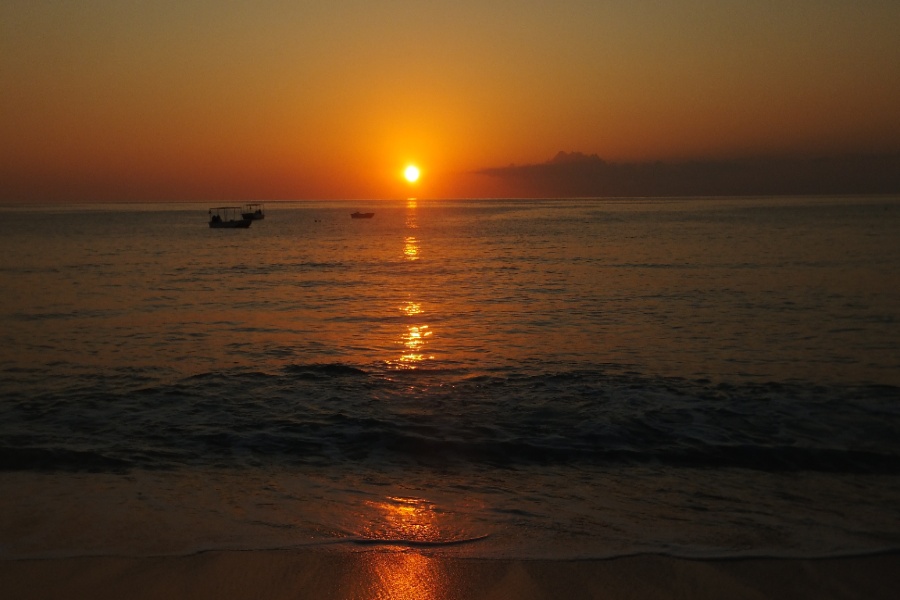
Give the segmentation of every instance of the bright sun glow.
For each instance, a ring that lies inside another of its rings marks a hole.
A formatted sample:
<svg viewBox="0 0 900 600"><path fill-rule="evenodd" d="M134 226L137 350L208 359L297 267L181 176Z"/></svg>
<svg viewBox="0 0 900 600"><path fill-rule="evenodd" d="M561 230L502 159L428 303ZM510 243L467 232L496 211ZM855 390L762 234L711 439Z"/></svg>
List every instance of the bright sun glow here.
<svg viewBox="0 0 900 600"><path fill-rule="evenodd" d="M404 175L408 182L412 183L417 181L420 175L420 171L415 165L410 165L405 168Z"/></svg>

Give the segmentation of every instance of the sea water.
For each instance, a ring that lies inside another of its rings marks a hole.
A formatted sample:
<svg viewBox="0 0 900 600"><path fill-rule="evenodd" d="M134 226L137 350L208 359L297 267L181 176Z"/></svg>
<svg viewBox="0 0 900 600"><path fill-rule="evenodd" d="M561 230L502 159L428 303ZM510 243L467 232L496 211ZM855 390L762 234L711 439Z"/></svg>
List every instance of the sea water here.
<svg viewBox="0 0 900 600"><path fill-rule="evenodd" d="M597 558L652 552L680 556L829 556L896 550L900 543L900 197L776 198L269 202L265 219L244 230L208 229L205 204L5 206L0 211L0 558L181 554L210 549L316 548L430 552L478 557ZM350 219L356 210L376 213L373 219Z"/></svg>

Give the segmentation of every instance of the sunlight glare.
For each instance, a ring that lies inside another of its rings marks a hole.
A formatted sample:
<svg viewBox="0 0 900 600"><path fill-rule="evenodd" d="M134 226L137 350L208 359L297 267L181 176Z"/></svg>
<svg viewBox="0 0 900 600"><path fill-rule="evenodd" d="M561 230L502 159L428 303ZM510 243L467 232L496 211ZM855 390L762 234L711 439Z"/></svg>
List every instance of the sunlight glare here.
<svg viewBox="0 0 900 600"><path fill-rule="evenodd" d="M404 172L404 176L408 182L413 183L419 179L420 173L419 169L414 165L410 165L406 167Z"/></svg>

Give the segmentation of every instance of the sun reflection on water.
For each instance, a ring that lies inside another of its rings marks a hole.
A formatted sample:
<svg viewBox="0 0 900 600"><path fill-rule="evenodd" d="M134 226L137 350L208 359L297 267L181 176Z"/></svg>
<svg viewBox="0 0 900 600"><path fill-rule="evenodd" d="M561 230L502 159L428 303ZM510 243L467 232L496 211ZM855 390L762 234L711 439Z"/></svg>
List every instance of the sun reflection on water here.
<svg viewBox="0 0 900 600"><path fill-rule="evenodd" d="M406 260L414 261L419 259L418 252L419 254L418 242L416 238L412 236L407 236L405 239L404 256Z"/></svg>
<svg viewBox="0 0 900 600"><path fill-rule="evenodd" d="M422 313L423 312L421 303L409 301L398 308L400 311L407 316L414 316Z"/></svg>
<svg viewBox="0 0 900 600"><path fill-rule="evenodd" d="M406 324L405 329L401 334L399 342L404 348L397 363L404 368L414 368L423 361L433 359L432 355L426 354L425 350L428 340L434 333L428 324L419 322L415 324ZM425 313L421 303L409 301L399 307L400 312L408 317L420 317Z"/></svg>
<svg viewBox="0 0 900 600"><path fill-rule="evenodd" d="M402 348L400 356L397 360L387 362L397 367L408 369L414 369L424 361L433 359L434 356L426 353L427 342L433 333L429 325L421 320L425 312L422 303L414 300L408 300L397 308L407 318L406 322L397 342ZM410 233L404 237L403 255L405 260L416 261L420 259L420 247L418 238ZM418 229L417 208L417 200L413 198L408 198L405 224L407 229L412 230Z"/></svg>
<svg viewBox="0 0 900 600"><path fill-rule="evenodd" d="M433 359L433 357L422 353L426 344L426 338L430 337L432 333L429 329L428 325L421 325L419 326L407 326L407 331L402 337L402 342L405 348L405 352L400 356L400 362L404 363L410 366L428 359Z"/></svg>
<svg viewBox="0 0 900 600"><path fill-rule="evenodd" d="M437 511L432 503L420 498L394 497L389 497L382 501L367 501L366 505L379 516L377 522L369 524L362 534L369 539L398 540L420 542L433 542L441 540L441 536Z"/></svg>
<svg viewBox="0 0 900 600"><path fill-rule="evenodd" d="M405 237L403 253L406 260L413 261L419 260L419 243L416 237L410 234ZM407 200L407 208L405 225L408 229L413 230L418 229L418 224L416 208L417 208L417 201L414 197Z"/></svg>

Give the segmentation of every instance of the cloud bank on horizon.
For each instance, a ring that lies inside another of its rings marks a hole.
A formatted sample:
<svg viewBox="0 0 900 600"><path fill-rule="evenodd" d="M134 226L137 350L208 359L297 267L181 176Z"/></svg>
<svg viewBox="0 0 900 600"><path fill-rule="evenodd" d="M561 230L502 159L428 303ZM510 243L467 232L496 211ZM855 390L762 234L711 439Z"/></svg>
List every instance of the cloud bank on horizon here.
<svg viewBox="0 0 900 600"><path fill-rule="evenodd" d="M481 175L499 179L519 197L593 197L767 195L889 194L900 193L900 154L861 154L808 158L767 158L673 162L637 162L617 163L605 161L596 154L560 151L551 159L542 163L485 168L475 172Z"/></svg>

